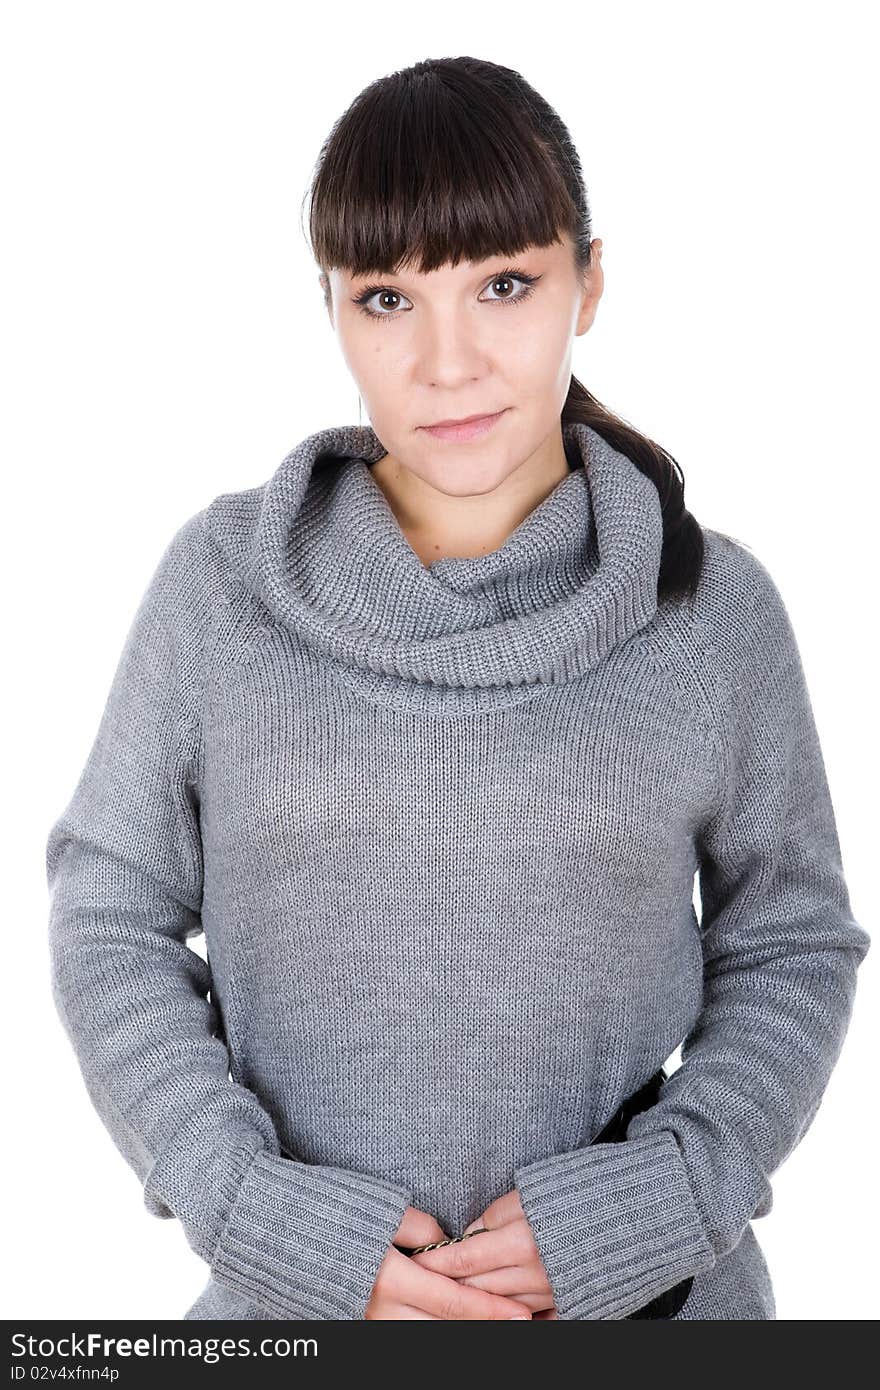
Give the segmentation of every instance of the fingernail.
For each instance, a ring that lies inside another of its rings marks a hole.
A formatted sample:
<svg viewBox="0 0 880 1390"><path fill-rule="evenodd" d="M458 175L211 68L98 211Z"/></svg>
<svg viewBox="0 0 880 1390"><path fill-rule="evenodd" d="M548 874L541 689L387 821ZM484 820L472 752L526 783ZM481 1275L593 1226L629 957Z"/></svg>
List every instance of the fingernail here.
<svg viewBox="0 0 880 1390"><path fill-rule="evenodd" d="M531 1320L530 1316L524 1315L516 1315L508 1320Z"/></svg>

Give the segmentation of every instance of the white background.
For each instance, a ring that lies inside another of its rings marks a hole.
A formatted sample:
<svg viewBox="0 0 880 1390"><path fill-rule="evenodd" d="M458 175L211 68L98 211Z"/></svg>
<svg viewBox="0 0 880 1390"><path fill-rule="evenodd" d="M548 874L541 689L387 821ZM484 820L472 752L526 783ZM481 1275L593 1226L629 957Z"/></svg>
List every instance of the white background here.
<svg viewBox="0 0 880 1390"><path fill-rule="evenodd" d="M6 756L5 836L3 1317L180 1319L208 1278L177 1223L146 1214L138 1185L92 1109L49 994L44 846L49 826L68 799L90 747L127 628L161 552L181 522L219 493L263 483L298 439L330 424L358 422L358 398L325 312L301 217L312 168L332 123L368 81L423 58L469 53L517 68L555 105L580 148L607 283L594 328L575 343L575 374L608 406L666 447L684 468L687 506L703 522L744 540L776 578L796 628L825 757L855 918L874 934L876 917L877 316L876 87L869 4L558 4L553 7L373 5L347 13L289 3L84 3L5 4L0 39L4 203L2 341ZM774 1279L779 1319L876 1318L876 1147L877 949L863 965L851 1028L817 1119L774 1181L775 1209L755 1226Z"/></svg>

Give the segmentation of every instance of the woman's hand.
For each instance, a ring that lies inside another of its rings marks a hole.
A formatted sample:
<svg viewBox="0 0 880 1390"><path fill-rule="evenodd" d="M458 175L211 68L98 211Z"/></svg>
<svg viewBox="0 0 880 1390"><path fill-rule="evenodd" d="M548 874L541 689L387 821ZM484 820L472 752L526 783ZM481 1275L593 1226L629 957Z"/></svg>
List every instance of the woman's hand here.
<svg viewBox="0 0 880 1390"><path fill-rule="evenodd" d="M432 1320L478 1320L531 1319L531 1308L527 1303L508 1298L497 1292L468 1286L462 1281L418 1264L425 1256L408 1256L395 1248L395 1244L413 1248L448 1238L435 1219L417 1208L408 1207L379 1269L365 1316L369 1320L427 1319ZM469 1240L462 1245L477 1243ZM442 1254L443 1249L430 1253ZM446 1248L460 1249L460 1245Z"/></svg>
<svg viewBox="0 0 880 1390"><path fill-rule="evenodd" d="M527 1306L535 1316L558 1320L551 1287L530 1226L523 1212L518 1191L514 1189L493 1201L478 1218L467 1227L465 1233L484 1227L486 1231L469 1239L409 1257L425 1269L455 1279L460 1285L511 1298ZM420 1240L417 1244L427 1244L430 1240Z"/></svg>

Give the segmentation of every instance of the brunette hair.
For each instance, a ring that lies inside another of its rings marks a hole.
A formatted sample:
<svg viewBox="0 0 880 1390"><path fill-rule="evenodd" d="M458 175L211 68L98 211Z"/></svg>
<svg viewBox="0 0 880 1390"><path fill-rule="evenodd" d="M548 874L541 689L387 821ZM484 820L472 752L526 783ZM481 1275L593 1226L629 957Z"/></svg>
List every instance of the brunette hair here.
<svg viewBox="0 0 880 1390"><path fill-rule="evenodd" d="M359 94L333 126L320 151L309 192L309 240L316 261L323 271L340 266L354 275L386 273L408 265L425 274L447 263L484 260L492 255L514 256L529 246L548 246L567 233L573 241L577 268L583 274L591 265L591 215L579 157L564 123L544 98L515 70L472 56L427 59L373 81ZM607 408L572 376L560 423L586 423L655 482L662 506L663 540L657 599L695 592L704 559L703 530L684 504L684 475L677 461L664 449Z"/></svg>

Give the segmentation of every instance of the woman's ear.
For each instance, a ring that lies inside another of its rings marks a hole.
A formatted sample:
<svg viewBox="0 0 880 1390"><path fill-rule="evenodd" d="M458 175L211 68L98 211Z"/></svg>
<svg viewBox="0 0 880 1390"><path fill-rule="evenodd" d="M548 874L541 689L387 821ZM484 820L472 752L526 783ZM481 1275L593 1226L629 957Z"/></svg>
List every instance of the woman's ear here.
<svg viewBox="0 0 880 1390"><path fill-rule="evenodd" d="M575 334L575 336L580 336L590 328L594 320L599 301L604 289L604 275L601 264L602 248L602 239L594 238L591 243L591 262L584 275L582 296Z"/></svg>
<svg viewBox="0 0 880 1390"><path fill-rule="evenodd" d="M321 271L319 275L319 283L323 292L325 305L331 320L331 325L333 322L333 310L330 283L326 272Z"/></svg>

